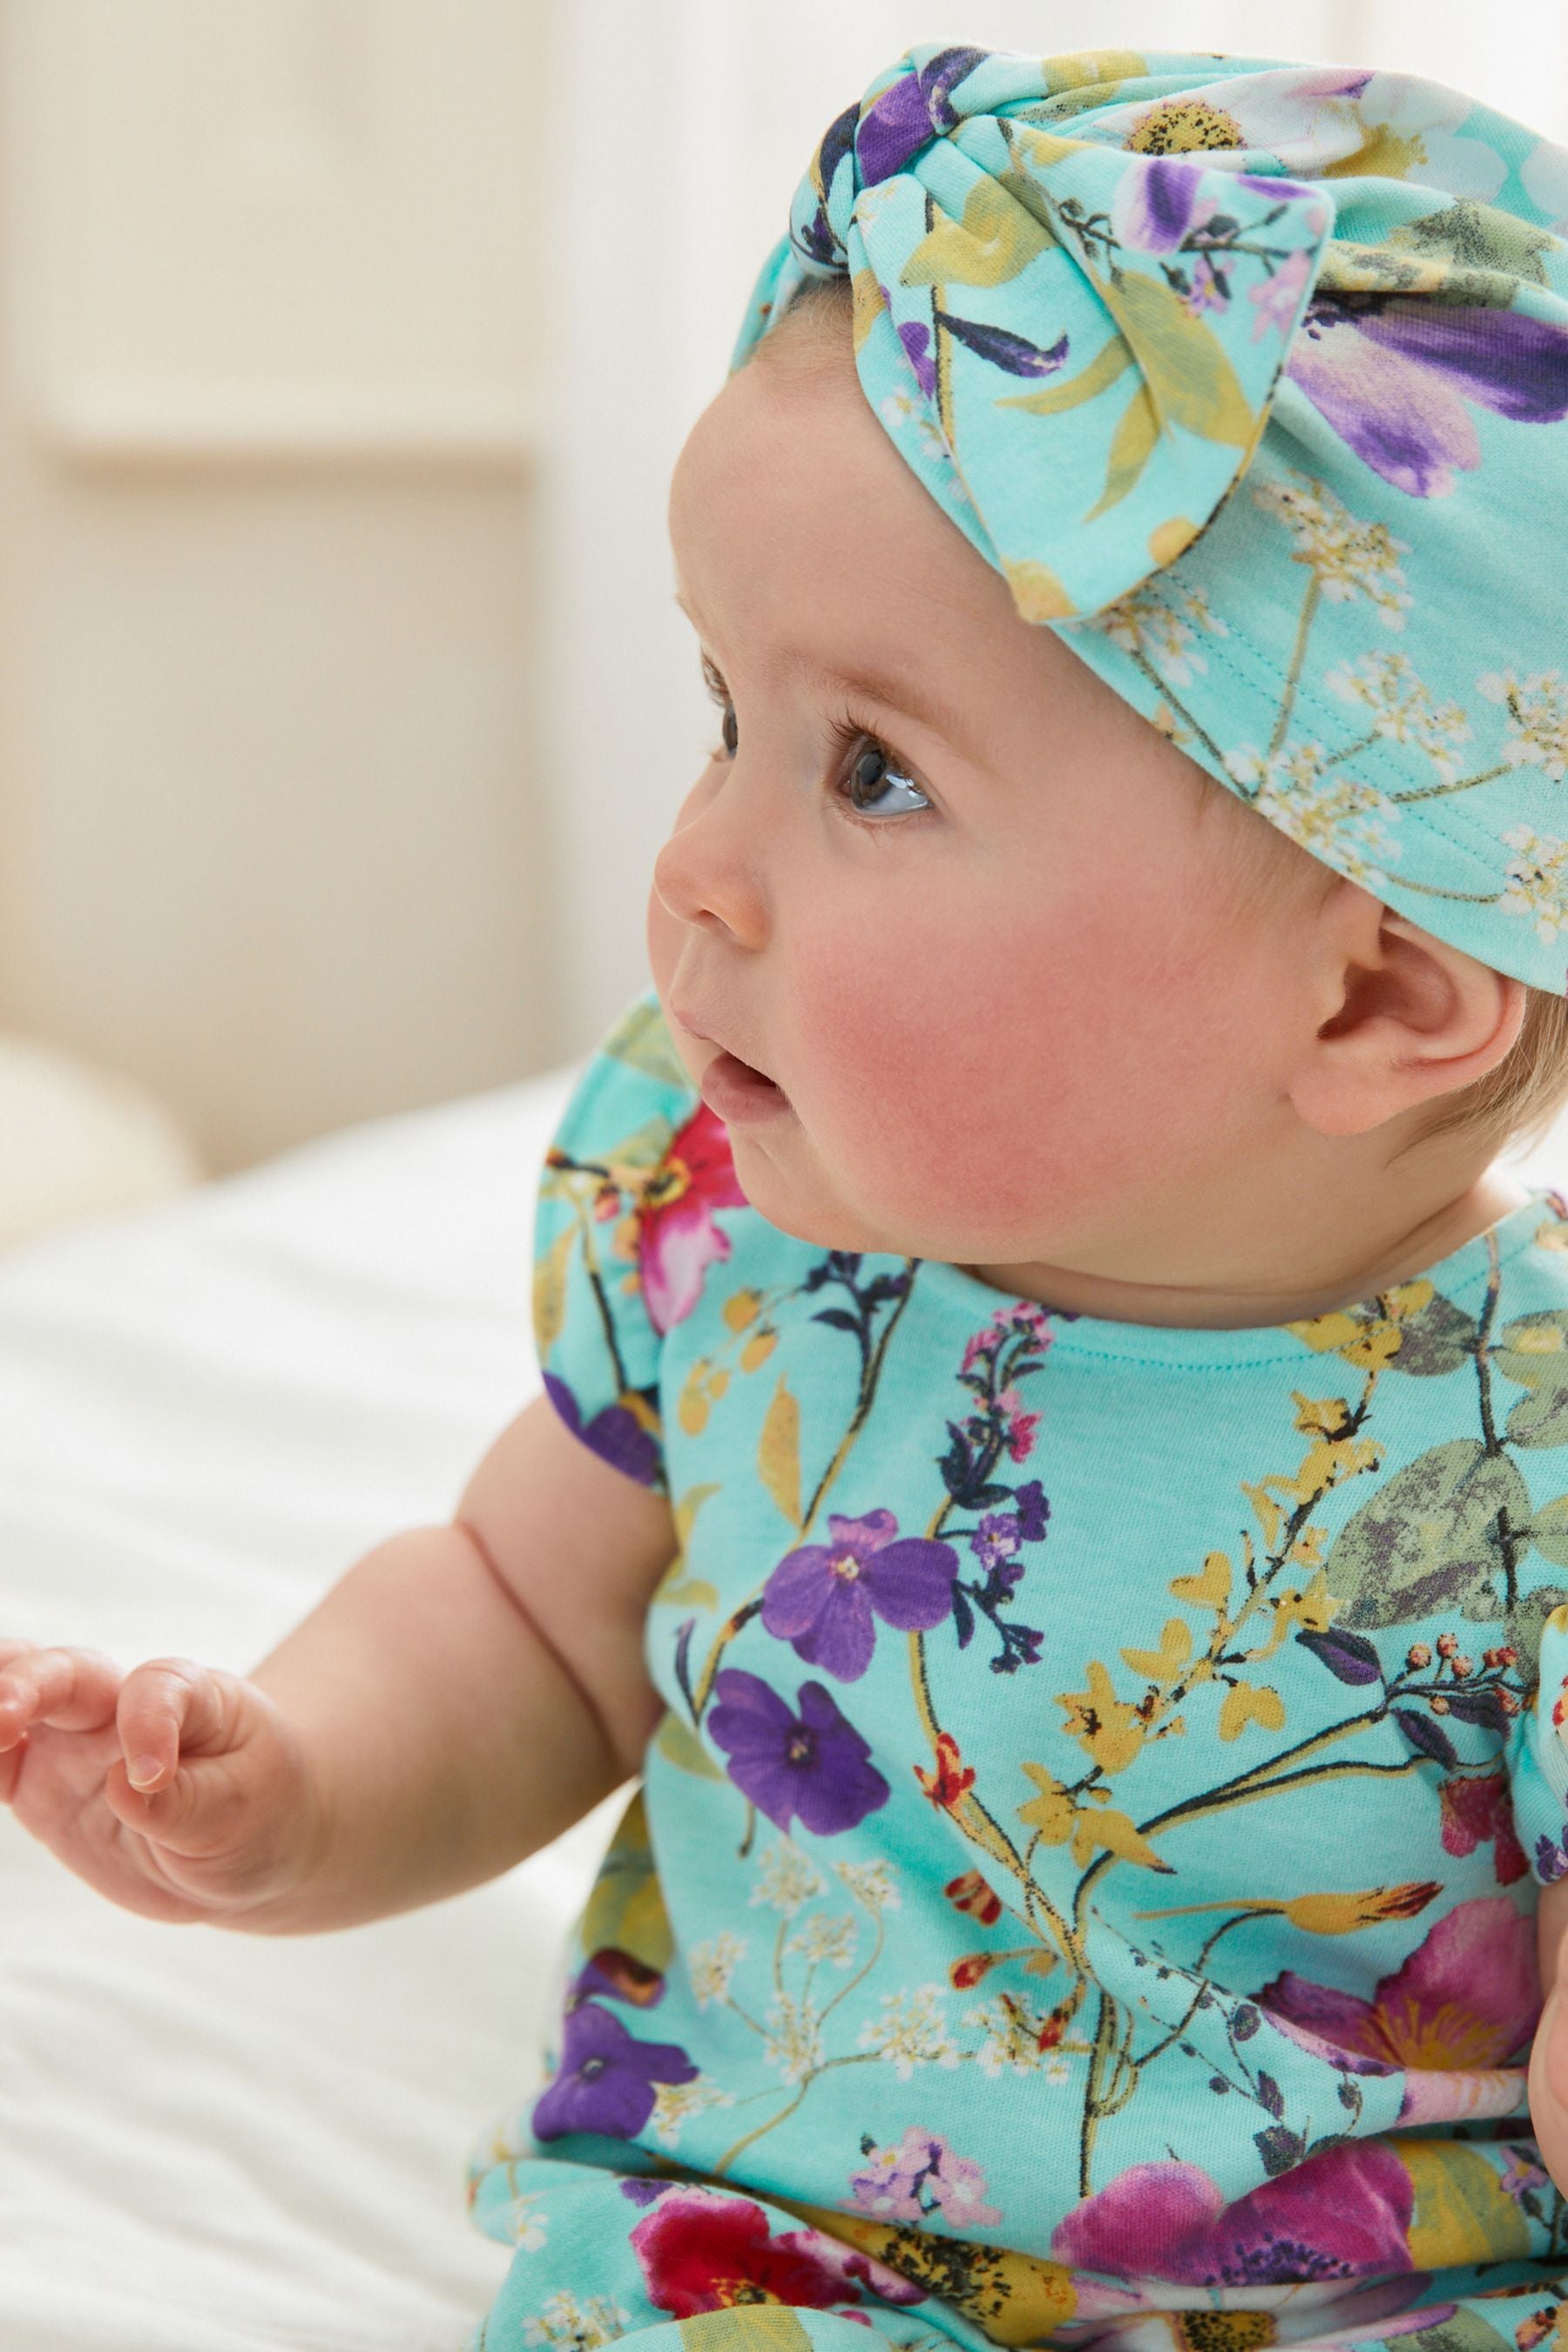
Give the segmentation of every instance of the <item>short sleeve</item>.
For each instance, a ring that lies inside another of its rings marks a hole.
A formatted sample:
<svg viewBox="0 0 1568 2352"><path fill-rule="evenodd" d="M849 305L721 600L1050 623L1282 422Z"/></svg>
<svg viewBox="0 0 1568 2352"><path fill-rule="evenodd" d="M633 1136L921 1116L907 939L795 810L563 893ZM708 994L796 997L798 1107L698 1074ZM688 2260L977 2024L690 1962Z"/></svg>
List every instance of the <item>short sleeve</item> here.
<svg viewBox="0 0 1568 2352"><path fill-rule="evenodd" d="M672 1148L702 1104L675 1051L655 989L649 987L618 1017L579 1075L551 1139L540 1178L533 1232L533 1331L545 1392L572 1433L609 1465L655 1491L668 1494L658 1383L663 1327L657 1293L650 1304L645 1254L657 1233Z"/></svg>
<svg viewBox="0 0 1568 2352"><path fill-rule="evenodd" d="M1542 1629L1539 1681L1532 1705L1521 1712L1514 1726L1510 1759L1514 1818L1520 1840L1537 1882L1546 1885L1568 1874L1568 1606L1558 1606L1547 1616Z"/></svg>

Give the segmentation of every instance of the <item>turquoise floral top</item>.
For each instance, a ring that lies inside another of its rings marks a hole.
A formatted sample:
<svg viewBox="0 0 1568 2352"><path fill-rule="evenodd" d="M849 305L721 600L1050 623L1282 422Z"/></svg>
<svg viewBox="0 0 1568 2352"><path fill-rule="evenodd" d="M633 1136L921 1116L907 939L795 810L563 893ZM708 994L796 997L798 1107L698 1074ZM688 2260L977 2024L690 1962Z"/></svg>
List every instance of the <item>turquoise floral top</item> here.
<svg viewBox="0 0 1568 2352"><path fill-rule="evenodd" d="M1362 2324L1436 2292L1568 2270L1568 2217L1529 2136L1524 2070L1541 1999L1533 1944L1537 1884L1568 1872L1564 1768L1555 1734L1568 1648L1568 1202L1543 1192L1420 1276L1346 1309L1273 1328L1182 1329L1097 1319L1014 1299L947 1263L826 1250L782 1233L746 1203L721 1123L690 1086L650 988L620 1018L576 1084L549 1152L537 1206L534 1310L545 1388L569 1428L608 1464L669 1496L681 1549L649 1608L647 1657L668 1711L583 1920L552 2076L512 2147L508 2189L584 2164L621 2175L627 2227L662 2228L659 2179L765 2198L799 2242L837 2248L837 2295L942 2299L943 2324L1013 2343L1084 2334L1156 2305L1249 2309L1366 2289Z"/></svg>

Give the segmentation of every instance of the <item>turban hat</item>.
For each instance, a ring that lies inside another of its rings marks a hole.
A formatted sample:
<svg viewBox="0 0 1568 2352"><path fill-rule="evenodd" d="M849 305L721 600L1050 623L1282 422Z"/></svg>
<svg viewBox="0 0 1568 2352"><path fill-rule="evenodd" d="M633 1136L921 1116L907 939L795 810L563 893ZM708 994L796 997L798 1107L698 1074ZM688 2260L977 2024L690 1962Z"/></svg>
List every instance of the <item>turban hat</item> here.
<svg viewBox="0 0 1568 2352"><path fill-rule="evenodd" d="M1053 629L1131 705L1265 818L1402 914L1499 970L1559 993L1568 982L1568 152L1461 93L1405 74L1205 55L1094 51L1050 58L928 43L911 47L826 131L756 285L731 362L737 369L809 278L849 278L857 375L880 425L931 496L1006 582L1019 614Z"/></svg>

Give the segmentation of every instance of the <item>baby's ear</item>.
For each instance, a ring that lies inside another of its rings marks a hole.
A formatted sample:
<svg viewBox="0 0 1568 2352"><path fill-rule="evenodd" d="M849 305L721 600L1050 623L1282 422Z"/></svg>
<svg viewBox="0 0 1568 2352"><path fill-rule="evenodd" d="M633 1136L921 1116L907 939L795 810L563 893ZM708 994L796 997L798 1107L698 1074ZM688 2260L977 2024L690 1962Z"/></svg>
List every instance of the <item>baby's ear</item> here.
<svg viewBox="0 0 1568 2352"><path fill-rule="evenodd" d="M1305 1044L1289 1093L1304 1122L1326 1137L1366 1133L1426 1101L1456 1092L1481 1078L1507 1055L1520 1034L1528 1001L1525 986L1395 914L1356 886L1346 883L1325 899L1311 951L1319 963L1315 978L1331 1009Z"/></svg>

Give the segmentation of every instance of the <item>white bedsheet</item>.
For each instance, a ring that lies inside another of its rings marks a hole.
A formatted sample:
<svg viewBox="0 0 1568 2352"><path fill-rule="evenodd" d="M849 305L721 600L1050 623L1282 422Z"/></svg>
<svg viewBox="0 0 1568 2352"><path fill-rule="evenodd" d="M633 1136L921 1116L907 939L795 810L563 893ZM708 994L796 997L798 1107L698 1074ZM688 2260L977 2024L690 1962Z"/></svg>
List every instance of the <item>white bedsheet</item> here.
<svg viewBox="0 0 1568 2352"><path fill-rule="evenodd" d="M462 2201L463 2159L486 2122L532 2088L565 1923L583 1895L615 1811L614 1801L567 1839L501 1881L405 1917L315 1938L269 1939L147 1922L119 1912L68 1875L0 1810L0 2352L452 2352L490 2299L508 2256L472 2230ZM0 1631L100 1645L125 1662L172 1651L247 1669L364 1549L398 1527L447 1515L485 1444L539 1385L529 1320L531 1228L539 1163L576 1070L352 1132L145 1213L49 1240L0 1261ZM1532 1182L1568 1170L1567 1123L1521 1163Z"/></svg>
<svg viewBox="0 0 1568 2352"><path fill-rule="evenodd" d="M491 1885L404 1917L318 1937L261 1938L132 1917L72 1879L0 1809L0 2345L5 2352L244 2352L266 2345L331 2352L450 2352L489 2303L508 2256L473 2230L463 2202L463 2160L486 2122L533 2086L563 1937L613 1819L614 1801L559 1845ZM540 1385L529 1320L531 1224L539 1163L575 1071L351 1132L133 1218L94 1224L0 1260L0 1632L100 1645L124 1662L178 1652L247 1671L365 1548L401 1526L446 1517L488 1440Z"/></svg>

